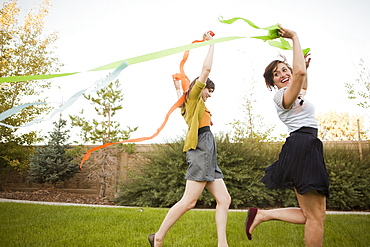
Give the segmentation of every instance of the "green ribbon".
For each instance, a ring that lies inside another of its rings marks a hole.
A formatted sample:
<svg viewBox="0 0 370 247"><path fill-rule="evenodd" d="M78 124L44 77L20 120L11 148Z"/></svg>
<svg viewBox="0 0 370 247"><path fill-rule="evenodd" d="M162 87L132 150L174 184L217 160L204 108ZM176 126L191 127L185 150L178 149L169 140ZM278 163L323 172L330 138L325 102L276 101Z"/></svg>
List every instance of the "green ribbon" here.
<svg viewBox="0 0 370 247"><path fill-rule="evenodd" d="M267 30L268 34L264 36L260 36L250 37L253 38L260 39L264 41L264 42L268 41L269 45L278 48L285 50L292 50L293 48L288 41L281 37L280 36L278 30L280 29L278 25L278 24L263 28L259 27L249 20L244 18L237 17L227 20L223 20L223 16L220 16L218 20L222 23L228 24L232 24L233 23L237 20L242 20L249 24L252 28ZM305 57L309 52L311 48L307 48L302 50L302 51ZM278 37L280 41L274 41L274 39L278 39Z"/></svg>
<svg viewBox="0 0 370 247"><path fill-rule="evenodd" d="M10 125L0 122L0 126L4 126L10 128L21 128L30 126L37 122L46 121L50 119L55 115L60 112L61 112L71 106L79 98L85 93L91 93L96 91L106 86L114 80L122 71L124 69L129 66L126 62L122 62L117 68L106 77L104 79L100 79L94 82L94 84L87 88L80 91L76 93L59 108L52 113L49 118L45 119L35 119L25 124L20 126L16 126ZM0 113L0 121L9 117L17 113L26 107L33 105L41 104L45 104L45 102L36 102L34 103L29 103L14 107L4 112Z"/></svg>
<svg viewBox="0 0 370 247"><path fill-rule="evenodd" d="M122 62L126 62L130 65L152 60L160 58L182 52L188 50L204 46L211 44L240 39L246 37L239 37L227 37L216 39L211 40L199 43L190 44L164 50L143 55L122 60L105 65L87 71L98 71L114 69L118 68ZM73 72L71 73L54 74L42 75L28 75L22 76L4 77L0 78L0 83L12 82L27 81L44 79L48 79L67 76L77 74L82 72Z"/></svg>
<svg viewBox="0 0 370 247"><path fill-rule="evenodd" d="M139 63L167 56L184 51L215 43L218 43L242 38L246 37L226 37L203 42L191 44L160 51L147 54L123 60L112 63L89 70L90 71L100 71L114 69L114 70L109 76L104 79L97 80L92 86L97 86L93 91L97 90L108 85L112 81L119 75L121 71L130 65ZM48 79L67 76L77 74L82 72L75 72L71 73L52 74L44 75L32 75L20 76L6 77L0 78L0 83L10 82L27 81L37 80L44 79ZM80 91L76 93L66 102L59 109L55 110L51 116L47 119L36 119L24 125L20 126L14 126L5 124L0 122L0 126L3 126L11 128L16 128L27 127L37 122L41 121L45 121L49 119L58 113L64 110L70 106L82 95L87 92L88 89L92 87L91 85L90 87ZM42 104L46 103L35 102L37 103L29 103L22 105L14 107L4 112L0 113L0 121L5 119L17 113L26 107L33 105ZM92 91L88 92L91 93Z"/></svg>

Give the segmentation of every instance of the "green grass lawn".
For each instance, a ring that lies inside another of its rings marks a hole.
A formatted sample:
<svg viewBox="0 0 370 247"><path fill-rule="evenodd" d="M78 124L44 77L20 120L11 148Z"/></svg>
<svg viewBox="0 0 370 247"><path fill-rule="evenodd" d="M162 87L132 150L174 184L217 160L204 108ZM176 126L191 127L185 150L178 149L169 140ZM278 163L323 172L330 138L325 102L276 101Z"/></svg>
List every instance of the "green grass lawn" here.
<svg viewBox="0 0 370 247"><path fill-rule="evenodd" d="M69 246L114 246L141 247L149 246L147 236L157 230L169 209L143 208L142 212L137 208L115 208L72 206L59 206L2 202L0 206L0 246ZM257 246L265 247L270 246L304 246L303 239L303 226L290 224L276 221L266 222L258 226L253 233L253 240L249 242L244 233L244 223L246 212L239 212L231 211L229 215L227 234L230 247ZM217 246L214 216L214 211L193 210L188 212L171 228L165 240L164 246L178 247L187 246L208 247ZM325 237L324 246L342 247L370 246L370 215L327 215L325 226Z"/></svg>

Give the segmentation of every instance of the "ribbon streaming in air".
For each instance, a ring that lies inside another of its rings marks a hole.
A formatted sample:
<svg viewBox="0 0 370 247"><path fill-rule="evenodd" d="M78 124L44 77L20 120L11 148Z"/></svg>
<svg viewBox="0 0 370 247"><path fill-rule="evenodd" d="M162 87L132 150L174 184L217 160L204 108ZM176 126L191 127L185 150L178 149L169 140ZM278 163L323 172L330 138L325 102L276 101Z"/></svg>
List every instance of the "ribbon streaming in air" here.
<svg viewBox="0 0 370 247"><path fill-rule="evenodd" d="M188 58L189 54L189 50L186 50L184 53L182 61L180 63L180 73L177 73L172 76L174 78L172 79L180 80L181 82L182 88L184 93L188 90L190 82L190 81L186 75L184 69L184 65ZM196 40L192 42L192 44L206 41L206 39L204 37L203 40ZM211 31L209 31L210 35L212 36L216 35Z"/></svg>
<svg viewBox="0 0 370 247"><path fill-rule="evenodd" d="M191 44L168 49L143 55L122 60L108 64L89 70L87 71L99 71L115 69L107 78L96 81L93 86L97 85L98 87L94 91L107 85L118 76L121 71L128 66L131 65L156 59L175 54L181 52L200 47L210 44L224 42L244 38L246 37L240 37L236 36L234 37L225 37L208 41ZM52 74L44 75L28 75L22 76L4 77L0 78L0 83L6 83L36 80L58 78L77 74L83 72L73 72L71 73ZM49 119L57 113L64 110L74 103L77 99L87 92L87 91L91 86L86 89L80 91L75 94L60 108L54 111ZM10 109L0 114L0 121L8 117L17 113L26 107L32 105L43 104L38 102L36 103L29 103L19 106ZM36 119L22 126L13 126L5 124L0 122L0 125L11 128L27 127L37 122L42 121L46 121L41 119ZM92 91L88 92L91 93Z"/></svg>
<svg viewBox="0 0 370 247"><path fill-rule="evenodd" d="M5 119L9 117L15 113L16 112L18 112L27 107L32 105L45 104L45 102L36 102L34 103L29 103L17 106L10 109L6 111L1 113L0 116L0 121ZM1 122L0 124L3 125Z"/></svg>
<svg viewBox="0 0 370 247"><path fill-rule="evenodd" d="M19 128L28 127L32 125L37 122L46 121L50 119L55 115L60 112L66 109L70 106L80 97L85 93L91 93L96 91L108 85L121 73L123 69L125 69L128 65L124 60L113 72L109 74L106 78L98 80L91 86L87 88L76 93L58 109L57 109L46 119L35 119L22 126L14 126L6 124L0 122L0 125L10 128ZM45 104L45 102L37 102L35 103L30 103L21 105L10 109L0 114L0 121L8 117L17 113L26 107L33 105L41 104ZM88 90L93 87L94 89Z"/></svg>
<svg viewBox="0 0 370 247"><path fill-rule="evenodd" d="M279 28L278 24L263 28L259 27L249 20L244 18L237 17L227 20L223 20L222 16L218 18L221 23L230 24L234 23L237 20L242 20L249 24L252 28L267 30L268 34L264 36L258 36L252 37L250 38L260 39L266 42L267 41L271 46L285 50L292 50L293 48L288 41L281 37L280 36L278 32ZM311 48L307 48L302 50L302 51L305 57L309 52ZM278 37L280 41L276 41L273 39L278 39Z"/></svg>
<svg viewBox="0 0 370 247"><path fill-rule="evenodd" d="M87 151L87 152L82 159L80 165L80 170L82 170L82 166L84 162L88 160L92 152L96 151L102 148L117 144L128 143L140 142L142 141L149 140L157 136L164 127L168 120L170 115L172 114L174 110L181 106L185 99L185 94L180 98L179 98L177 102L172 106L166 115L164 121L161 125L153 135L147 137L135 138L118 142L111 143L107 143L103 145L95 147Z"/></svg>
<svg viewBox="0 0 370 247"><path fill-rule="evenodd" d="M122 62L126 62L127 64L131 65L152 60L160 58L178 53L211 44L229 41L243 38L247 37L235 36L230 37L226 37L210 40L205 42L190 44L168 49L139 56L134 57L118 61L95 68L87 71L100 71L114 69L118 68ZM43 75L28 75L22 76L0 77L0 83L13 82L27 81L36 80L49 79L68 76L83 72L72 72L70 73L53 74Z"/></svg>
<svg viewBox="0 0 370 247"><path fill-rule="evenodd" d="M180 73L173 75L173 78L176 79L181 80L182 84L183 91L184 93L178 100L170 109L166 115L164 121L154 134L148 137L144 137L126 140L120 142L108 143L95 147L87 151L87 152L82 159L80 165L80 170L82 170L82 166L84 162L88 160L92 152L99 150L99 149L107 147L112 145L126 143L140 142L142 141L149 140L157 136L164 127L173 111L182 105L185 101L185 92L188 90L189 86L189 80L184 71L184 65L189 55L189 50L185 50L182 61L180 63ZM197 43L205 42L206 40L204 39L202 40L196 40L192 42L192 44ZM214 36L214 32L210 31L211 36Z"/></svg>

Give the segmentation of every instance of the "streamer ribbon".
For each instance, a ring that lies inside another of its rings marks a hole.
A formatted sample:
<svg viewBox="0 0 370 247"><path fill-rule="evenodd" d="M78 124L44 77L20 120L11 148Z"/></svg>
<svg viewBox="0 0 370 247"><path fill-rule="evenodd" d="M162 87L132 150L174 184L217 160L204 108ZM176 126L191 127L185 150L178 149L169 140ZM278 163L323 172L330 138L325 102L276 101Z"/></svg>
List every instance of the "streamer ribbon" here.
<svg viewBox="0 0 370 247"><path fill-rule="evenodd" d="M82 159L80 165L80 170L82 170L82 166L84 162L88 160L92 152L93 152L102 148L117 144L128 143L140 142L142 141L149 140L157 136L164 127L168 121L169 117L173 112L175 110L179 107L181 106L185 99L185 94L180 98L179 98L177 102L172 106L166 115L164 121L154 134L148 137L144 137L131 139L118 142L111 143L107 143L103 145L96 147L93 148L87 151L87 152Z"/></svg>
<svg viewBox="0 0 370 247"><path fill-rule="evenodd" d="M225 20L224 21L222 16L220 16L218 20L222 23L229 24L231 24L238 20L243 20L253 28L267 30L268 34L264 36L258 36L252 37L250 38L260 39L264 41L264 42L268 41L269 45L278 48L285 50L292 50L293 48L288 41L281 37L280 36L278 32L279 28L278 24L263 28L259 27L249 20L244 18L236 17L231 19ZM311 48L307 48L302 50L302 51L305 57L309 52ZM274 39L279 39L279 41L275 41Z"/></svg>
<svg viewBox="0 0 370 247"><path fill-rule="evenodd" d="M189 50L188 50L184 52L184 53L182 61L180 63L180 73L177 73L172 76L173 78L181 81L182 88L184 93L188 90L190 82L190 81L186 75L184 69L184 65L188 58L189 54ZM203 40L196 40L192 42L192 44L206 41L206 39L204 37ZM216 35L211 31L209 31L210 35L212 36Z"/></svg>
<svg viewBox="0 0 370 247"><path fill-rule="evenodd" d="M152 60L164 57L185 51L200 47L205 46L209 44L224 42L243 38L247 37L233 36L231 37L225 37L217 39L209 40L209 41L191 44L181 46L164 50L143 55L122 60L108 64L89 70L87 71L101 71L105 70L116 69L124 61L131 65ZM54 74L42 75L28 75L22 76L0 77L0 83L11 82L29 81L34 80L49 79L68 76L80 73L82 72L73 72L69 73Z"/></svg>
<svg viewBox="0 0 370 247"><path fill-rule="evenodd" d="M88 160L92 152L99 150L99 149L107 147L112 145L126 143L140 142L142 141L149 140L157 136L164 127L173 111L182 105L185 100L185 92L188 90L189 86L189 80L184 71L184 65L189 55L189 50L185 50L182 61L180 63L180 73L173 75L173 78L176 79L181 80L182 84L183 91L184 93L170 109L166 115L164 121L154 134L152 136L126 140L119 142L110 143L106 143L100 146L95 147L87 151L87 152L82 159L80 165L80 170L82 170L83 163ZM196 40L192 42L192 44L197 43L205 42L206 40L204 39L202 40ZM210 31L211 36L214 36L214 32Z"/></svg>
<svg viewBox="0 0 370 247"><path fill-rule="evenodd" d="M29 103L17 106L5 111L0 114L0 121L1 121L9 117L15 113L20 111L25 108L32 105L45 104L45 102L37 102L33 103ZM1 123L0 123L1 125L3 124Z"/></svg>
<svg viewBox="0 0 370 247"><path fill-rule="evenodd" d="M118 76L121 71L128 66L131 65L156 59L175 54L181 52L200 47L210 44L224 42L244 38L246 37L235 37L226 37L212 40L204 42L199 42L188 45L185 45L143 55L122 60L108 64L89 70L87 71L99 71L115 69L107 78L98 80L91 86L74 94L62 107L54 111L52 115L47 119L49 119L59 112L65 110L70 106L80 97L85 93L93 86L97 86L95 90L88 92L90 93L99 89L107 85ZM0 78L0 83L27 81L56 78L68 76L83 72L73 72L71 73L52 74L44 75L28 75L22 76L4 77ZM39 102L35 103L29 103L12 108L0 114L0 121L8 117L17 113L23 109L28 106L33 105L42 104ZM5 124L0 122L0 125L11 128L18 128L27 127L37 122L42 121L47 121L42 119L36 119L26 124L21 126L13 126Z"/></svg>
<svg viewBox="0 0 370 247"><path fill-rule="evenodd" d="M123 61L117 68L104 79L97 80L94 84L87 88L76 93L58 109L57 109L46 119L36 119L24 125L20 126L14 126L6 124L0 122L0 125L10 128L21 128L28 127L32 125L37 122L50 120L54 115L66 109L70 106L79 98L85 93L91 93L96 91L108 85L129 65L127 62ZM30 103L14 107L0 114L0 121L10 116L15 114L20 111L26 107L33 105L41 104L45 104L45 102L37 102L35 103Z"/></svg>

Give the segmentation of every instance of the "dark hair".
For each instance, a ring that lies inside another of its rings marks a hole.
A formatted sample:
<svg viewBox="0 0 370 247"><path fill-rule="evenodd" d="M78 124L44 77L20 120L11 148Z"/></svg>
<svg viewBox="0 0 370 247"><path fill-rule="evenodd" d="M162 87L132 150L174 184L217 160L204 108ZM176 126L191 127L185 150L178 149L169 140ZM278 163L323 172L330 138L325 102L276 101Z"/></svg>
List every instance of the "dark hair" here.
<svg viewBox="0 0 370 247"><path fill-rule="evenodd" d="M204 88L213 89L214 92L215 89L215 85L212 80L211 81L208 77L206 83L206 87ZM190 83L188 91L186 93L186 100L189 96L190 92L195 84L197 79L200 77L197 77Z"/></svg>
<svg viewBox="0 0 370 247"><path fill-rule="evenodd" d="M196 78L190 83L189 88L189 89L186 93L186 100L189 97L190 93L191 89L192 90L194 86L196 81L198 80L199 76ZM215 85L211 79L207 78L206 84L206 88L210 89L214 89L212 90L215 91Z"/></svg>
<svg viewBox="0 0 370 247"><path fill-rule="evenodd" d="M190 94L190 92L195 84L197 79L199 78L199 76L197 77L190 83L188 91L186 92L186 96L185 101L187 100ZM207 78L206 85L205 89L206 88L215 90L215 85L211 79ZM182 108L184 110L185 103L185 102L179 107ZM185 114L185 110L183 113L183 115Z"/></svg>
<svg viewBox="0 0 370 247"><path fill-rule="evenodd" d="M288 67L291 72L292 72L292 68L290 66L287 62L286 58L282 55L279 55L283 58L283 62L282 60L275 60L270 63L265 69L263 76L265 80L266 85L269 90L272 91L272 88L276 88L275 87L273 79L274 75L273 74L278 65L278 64L283 63Z"/></svg>

